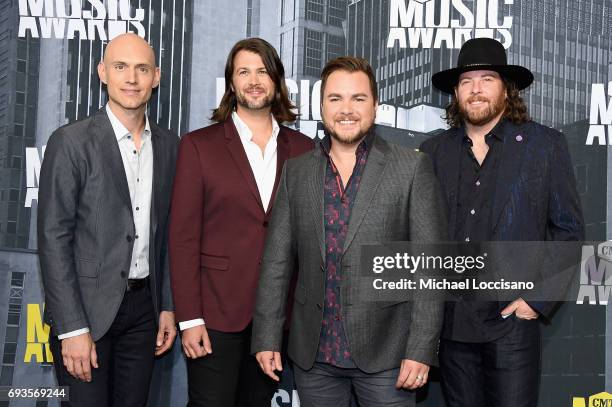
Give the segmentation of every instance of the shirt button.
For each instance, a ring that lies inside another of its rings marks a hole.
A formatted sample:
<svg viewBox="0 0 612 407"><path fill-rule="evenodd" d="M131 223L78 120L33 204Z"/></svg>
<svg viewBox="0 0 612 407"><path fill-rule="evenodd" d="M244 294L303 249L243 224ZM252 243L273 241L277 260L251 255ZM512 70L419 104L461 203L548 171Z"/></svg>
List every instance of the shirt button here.
<svg viewBox="0 0 612 407"><path fill-rule="evenodd" d="M473 215L476 213L474 209L473 209L469 212Z"/></svg>
<svg viewBox="0 0 612 407"><path fill-rule="evenodd" d="M134 208L136 209L137 212L139 209L139 207Z"/></svg>
<svg viewBox="0 0 612 407"><path fill-rule="evenodd" d="M477 180L475 184L476 186L480 186L481 184L479 180Z"/></svg>
<svg viewBox="0 0 612 407"><path fill-rule="evenodd" d="M131 135L128 135L127 138L130 139L131 139Z"/></svg>
<svg viewBox="0 0 612 407"><path fill-rule="evenodd" d="M135 239L138 239L139 237L139 235L135 235Z"/></svg>
<svg viewBox="0 0 612 407"><path fill-rule="evenodd" d="M137 154L137 151L135 150L133 150L133 154Z"/></svg>
<svg viewBox="0 0 612 407"><path fill-rule="evenodd" d="M467 236L465 239L466 242L469 242L470 240L469 236L468 238Z"/></svg>

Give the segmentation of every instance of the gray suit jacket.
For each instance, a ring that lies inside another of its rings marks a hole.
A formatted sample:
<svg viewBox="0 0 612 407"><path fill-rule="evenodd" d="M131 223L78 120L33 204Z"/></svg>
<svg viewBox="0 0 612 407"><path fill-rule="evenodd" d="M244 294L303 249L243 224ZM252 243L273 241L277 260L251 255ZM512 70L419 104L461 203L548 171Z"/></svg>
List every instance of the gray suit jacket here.
<svg viewBox="0 0 612 407"><path fill-rule="evenodd" d="M404 358L435 365L443 312L442 302L437 301L419 301L374 302L365 300L364 288L359 286L361 245L394 241L415 241L432 242L446 239L446 221L441 192L427 155L399 146L390 144L375 136L352 211L342 259L341 303L345 329L353 360L359 368L368 373L377 372L398 367ZM327 159L319 147L313 151L286 162L275 202L266 242L253 325L252 351L280 351L285 317L284 305L294 264L297 260L299 268L290 329L289 354L293 361L303 369L310 369L316 358L323 313L322 305L325 293L325 256L323 192Z"/></svg>
<svg viewBox="0 0 612 407"><path fill-rule="evenodd" d="M126 290L135 231L128 185L117 141L104 107L90 117L59 128L50 136L41 167L38 208L38 250L45 296L45 321L51 325L56 336L88 326L94 340L98 340L106 333L114 319ZM151 207L149 267L155 313L173 308L169 279L167 247L167 222L177 148L179 139L150 120L153 152L153 186Z"/></svg>

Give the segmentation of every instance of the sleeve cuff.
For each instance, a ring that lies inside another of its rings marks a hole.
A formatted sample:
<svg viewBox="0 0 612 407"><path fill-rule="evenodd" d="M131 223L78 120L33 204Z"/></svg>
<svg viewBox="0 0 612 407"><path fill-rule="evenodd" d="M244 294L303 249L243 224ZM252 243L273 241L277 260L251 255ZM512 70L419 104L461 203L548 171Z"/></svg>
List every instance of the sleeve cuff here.
<svg viewBox="0 0 612 407"><path fill-rule="evenodd" d="M90 332L89 328L83 328L73 331L69 332L64 334L58 335L58 339L61 340L80 335L85 333L89 333Z"/></svg>
<svg viewBox="0 0 612 407"><path fill-rule="evenodd" d="M186 329L191 328L202 325L205 325L204 319L200 318L196 319L194 319L186 321L179 322L179 327L181 331L185 330Z"/></svg>

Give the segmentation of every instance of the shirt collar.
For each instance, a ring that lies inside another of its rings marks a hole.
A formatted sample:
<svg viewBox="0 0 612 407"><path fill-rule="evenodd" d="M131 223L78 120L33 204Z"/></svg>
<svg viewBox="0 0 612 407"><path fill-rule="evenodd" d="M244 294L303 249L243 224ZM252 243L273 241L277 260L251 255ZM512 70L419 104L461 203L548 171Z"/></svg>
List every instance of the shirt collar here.
<svg viewBox="0 0 612 407"><path fill-rule="evenodd" d="M129 130L124 126L112 111L108 103L107 102L105 108L116 138L117 142L130 134ZM149 137L151 133L149 120L147 115L145 113L145 126L144 131L142 137L144 138Z"/></svg>
<svg viewBox="0 0 612 407"><path fill-rule="evenodd" d="M246 124L239 116L235 110L232 114L232 119L235 126L238 132L239 136L243 142L248 142L252 141L253 135L251 130ZM271 115L272 125L273 129L272 134L272 139L276 142L280 129L278 124L273 115Z"/></svg>
<svg viewBox="0 0 612 407"><path fill-rule="evenodd" d="M494 137L498 140L503 142L505 133L504 132L507 127L506 124L508 122L506 118L502 118L494 127L485 137L485 139L490 137ZM460 129L461 130L459 134L461 134L464 141L468 141L469 137L465 129L465 126L461 126Z"/></svg>

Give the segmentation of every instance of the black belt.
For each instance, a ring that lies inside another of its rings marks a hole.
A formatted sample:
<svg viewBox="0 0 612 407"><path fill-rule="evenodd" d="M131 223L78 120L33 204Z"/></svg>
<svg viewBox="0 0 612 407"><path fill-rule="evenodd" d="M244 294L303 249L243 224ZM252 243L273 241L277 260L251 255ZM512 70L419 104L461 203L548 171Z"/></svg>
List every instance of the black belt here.
<svg viewBox="0 0 612 407"><path fill-rule="evenodd" d="M140 279L128 279L127 284L127 291L137 291L142 289L148 286L149 277L147 275L147 277Z"/></svg>

